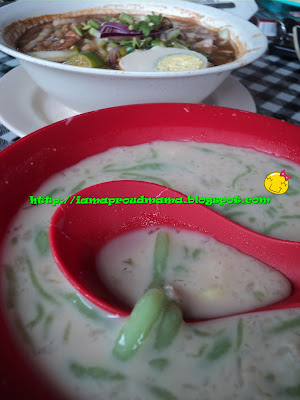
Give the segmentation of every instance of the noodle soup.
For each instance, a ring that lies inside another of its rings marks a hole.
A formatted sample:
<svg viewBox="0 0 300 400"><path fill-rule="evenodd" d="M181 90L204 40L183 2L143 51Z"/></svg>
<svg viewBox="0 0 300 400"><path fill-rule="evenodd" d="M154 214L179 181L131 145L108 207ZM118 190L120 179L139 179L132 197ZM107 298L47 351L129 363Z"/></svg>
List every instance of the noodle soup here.
<svg viewBox="0 0 300 400"><path fill-rule="evenodd" d="M168 49L182 49L182 54L195 57L195 52L203 55L208 61L208 67L221 65L233 61L237 58L238 51L231 39L229 29L225 28L213 31L202 26L191 18L170 18L161 14L131 15L124 12L118 15L97 14L68 17L61 15L45 18L49 21L45 23L36 22L32 27L28 28L18 40L16 46L19 51L35 57L57 62L66 62L67 64L95 68L100 68L134 70L140 70L140 63L145 64L144 71L152 71L157 60L153 57L157 53L149 50L156 48L160 50L159 55L163 56L168 54ZM129 54L131 62L122 67L120 63L121 59ZM134 55L142 52L141 59ZM10 25L5 29L10 30ZM146 59L151 56L147 63Z"/></svg>

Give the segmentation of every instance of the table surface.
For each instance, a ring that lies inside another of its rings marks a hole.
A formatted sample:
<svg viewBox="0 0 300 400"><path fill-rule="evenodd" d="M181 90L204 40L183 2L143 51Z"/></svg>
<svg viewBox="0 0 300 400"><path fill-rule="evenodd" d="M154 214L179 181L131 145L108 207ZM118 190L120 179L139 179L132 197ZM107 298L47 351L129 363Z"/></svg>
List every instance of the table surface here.
<svg viewBox="0 0 300 400"><path fill-rule="evenodd" d="M232 74L252 95L257 107L257 113L276 118L300 126L300 62L296 59L287 59L274 54L267 53L259 59L251 64L234 71ZM20 63L17 60L1 52L0 53L0 78ZM20 138L17 136L0 123L0 150L6 147Z"/></svg>

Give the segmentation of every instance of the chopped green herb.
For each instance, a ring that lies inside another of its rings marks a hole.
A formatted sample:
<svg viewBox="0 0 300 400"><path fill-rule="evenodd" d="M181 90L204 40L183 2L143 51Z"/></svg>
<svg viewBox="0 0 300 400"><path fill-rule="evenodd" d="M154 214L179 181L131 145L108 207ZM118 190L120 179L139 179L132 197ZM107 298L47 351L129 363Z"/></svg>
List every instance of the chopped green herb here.
<svg viewBox="0 0 300 400"><path fill-rule="evenodd" d="M176 272L181 272L179 273L183 272L187 272L187 268L181 265L176 265L178 266L173 267L173 270Z"/></svg>
<svg viewBox="0 0 300 400"><path fill-rule="evenodd" d="M284 390L284 394L291 398L300 399L300 384L298 384L298 385L290 387L285 388Z"/></svg>
<svg viewBox="0 0 300 400"><path fill-rule="evenodd" d="M81 28L83 31L88 30L92 27L88 24L83 23L85 22L80 23L82 24L82 28Z"/></svg>
<svg viewBox="0 0 300 400"><path fill-rule="evenodd" d="M154 250L153 273L153 279L154 281L163 282L165 279L165 273L167 265L167 262L169 254L169 241L170 241L168 233L164 232L165 231L160 231L157 235L156 237Z"/></svg>
<svg viewBox="0 0 300 400"><path fill-rule="evenodd" d="M82 31L79 27L75 26L74 25L73 29L79 36L83 36L83 32Z"/></svg>
<svg viewBox="0 0 300 400"><path fill-rule="evenodd" d="M19 315L16 312L15 317L15 323L18 333L23 341L26 345L32 345L32 343L31 338L26 329Z"/></svg>
<svg viewBox="0 0 300 400"><path fill-rule="evenodd" d="M262 302L263 302L265 296L263 292L259 291L255 291L254 290L253 295L257 301Z"/></svg>
<svg viewBox="0 0 300 400"><path fill-rule="evenodd" d="M112 371L108 369L101 367L98 366L86 367L78 363L74 362L70 364L70 369L74 376L81 379L87 378L91 378L95 380L116 381L124 380L126 377L122 374L118 372Z"/></svg>
<svg viewBox="0 0 300 400"><path fill-rule="evenodd" d="M283 322L276 326L270 329L269 332L274 333L281 333L291 329L300 328L300 317L299 317Z"/></svg>
<svg viewBox="0 0 300 400"><path fill-rule="evenodd" d="M138 170L139 171L149 169L156 170L160 170L164 168L166 166L162 163L146 163L148 164L144 164L136 165L131 167L120 169L108 169L108 166L105 167L107 168L102 168L107 172L121 172Z"/></svg>
<svg viewBox="0 0 300 400"><path fill-rule="evenodd" d="M262 234L267 235L268 235L274 230L284 225L286 225L287 222L285 221L278 221L274 223L270 225L270 226L263 230Z"/></svg>
<svg viewBox="0 0 300 400"><path fill-rule="evenodd" d="M192 257L194 260L198 259L200 254L202 250L203 249L198 248L196 249L192 252Z"/></svg>
<svg viewBox="0 0 300 400"><path fill-rule="evenodd" d="M93 28L98 29L100 25L95 21L91 19L91 20L88 21L88 25Z"/></svg>
<svg viewBox="0 0 300 400"><path fill-rule="evenodd" d="M84 187L86 183L86 181L84 180L80 182L77 185L71 189L70 194L76 193L77 192L84 188Z"/></svg>
<svg viewBox="0 0 300 400"><path fill-rule="evenodd" d="M232 184L233 189L238 181L239 180L250 173L251 173L252 169L250 166L246 166L246 171L244 173L237 175L234 179L232 183Z"/></svg>
<svg viewBox="0 0 300 400"><path fill-rule="evenodd" d="M243 322L242 318L240 318L237 325L237 336L236 345L237 349L240 349L241 345L243 341L243 331L244 329Z"/></svg>
<svg viewBox="0 0 300 400"><path fill-rule="evenodd" d="M159 39L154 39L151 44L152 47L159 46L163 47L167 47L167 46L166 42L163 41Z"/></svg>
<svg viewBox="0 0 300 400"><path fill-rule="evenodd" d="M119 19L122 24L131 25L135 22L134 21L133 17L123 12L123 13L120 14Z"/></svg>
<svg viewBox="0 0 300 400"><path fill-rule="evenodd" d="M296 175L293 171L291 174L290 172L291 179L290 177L290 181L294 182L293 183L293 187L294 186L296 185L299 189L300 181L300 176ZM286 170L291 170L294 168L287 167Z"/></svg>
<svg viewBox="0 0 300 400"><path fill-rule="evenodd" d="M63 342L66 343L68 342L70 334L71 328L71 322L67 322L69 323L67 324L64 330L63 337Z"/></svg>
<svg viewBox="0 0 300 400"><path fill-rule="evenodd" d="M279 167L280 166L285 170L295 170L295 168L289 165L287 165L283 163L278 163Z"/></svg>
<svg viewBox="0 0 300 400"><path fill-rule="evenodd" d="M233 218L234 217L240 216L245 214L245 212L243 211L235 211L231 212L227 214L224 215L229 219Z"/></svg>
<svg viewBox="0 0 300 400"><path fill-rule="evenodd" d="M36 306L36 313L37 313L34 319L27 324L27 327L31 329L36 326L39 322L41 322L44 317L45 314L43 305L41 303L37 303Z"/></svg>
<svg viewBox="0 0 300 400"><path fill-rule="evenodd" d="M300 215L298 214L294 214L296 215L287 215L280 217L283 219L300 219Z"/></svg>
<svg viewBox="0 0 300 400"><path fill-rule="evenodd" d="M44 336L45 338L48 337L51 325L52 325L54 318L54 317L53 313L49 313L45 319L44 324Z"/></svg>
<svg viewBox="0 0 300 400"><path fill-rule="evenodd" d="M90 306L83 302L78 294L74 293L68 293L63 296L64 298L72 303L79 312L85 316L90 319L95 319L93 320L99 319L99 316L97 312Z"/></svg>
<svg viewBox="0 0 300 400"><path fill-rule="evenodd" d="M289 187L285 194L287 196L294 196L300 193L300 191L298 190L293 187Z"/></svg>
<svg viewBox="0 0 300 400"><path fill-rule="evenodd" d="M199 349L197 353L193 354L188 354L188 357L199 358L203 355L208 345L202 345Z"/></svg>
<svg viewBox="0 0 300 400"><path fill-rule="evenodd" d="M230 210L235 207L240 206L241 203L230 203L228 204L224 204L226 205L222 206L224 211Z"/></svg>
<svg viewBox="0 0 300 400"><path fill-rule="evenodd" d="M88 31L88 32L90 35L98 38L100 35L99 31L93 27L90 27Z"/></svg>
<svg viewBox="0 0 300 400"><path fill-rule="evenodd" d="M202 251L202 249L200 248L192 249L186 246L183 246L184 254L184 258L187 259L191 259L195 260L199 258L199 256Z"/></svg>
<svg viewBox="0 0 300 400"><path fill-rule="evenodd" d="M189 248L186 246L183 247L184 253L184 258L189 258Z"/></svg>
<svg viewBox="0 0 300 400"><path fill-rule="evenodd" d="M141 21L138 23L133 25L133 28L141 31L145 37L149 36L150 33L152 29L152 26L149 25L149 22L145 21Z"/></svg>
<svg viewBox="0 0 300 400"><path fill-rule="evenodd" d="M160 25L162 22L162 18L163 20L162 14L157 15L153 12L152 11L152 15L147 15L147 19L155 25Z"/></svg>
<svg viewBox="0 0 300 400"><path fill-rule="evenodd" d="M201 331L197 329L193 330L193 331L197 336L204 337L208 337L212 336L212 333L205 331Z"/></svg>
<svg viewBox="0 0 300 400"><path fill-rule="evenodd" d="M275 381L275 375L272 373L270 373L265 376L265 380L272 383Z"/></svg>
<svg viewBox="0 0 300 400"><path fill-rule="evenodd" d="M151 156L149 157L154 159L157 158L157 152L152 148L150 148Z"/></svg>
<svg viewBox="0 0 300 400"><path fill-rule="evenodd" d="M49 243L48 235L46 231L42 230L40 230L36 233L35 240L36 241L34 241L39 254L42 255L43 255L47 254L50 248Z"/></svg>
<svg viewBox="0 0 300 400"><path fill-rule="evenodd" d="M252 223L256 221L256 218L252 217L250 217L249 219L250 220L248 221Z"/></svg>
<svg viewBox="0 0 300 400"><path fill-rule="evenodd" d="M46 193L46 197L51 197L62 191L64 191L64 187L59 187L55 188L52 190L47 194Z"/></svg>
<svg viewBox="0 0 300 400"><path fill-rule="evenodd" d="M160 370L158 371L162 371L169 365L170 361L164 358L155 358L157 359L152 359L148 364L155 369Z"/></svg>
<svg viewBox="0 0 300 400"><path fill-rule="evenodd" d="M111 164L106 164L108 165L104 166L102 170L106 170L110 168L115 166L117 164L109 163Z"/></svg>
<svg viewBox="0 0 300 400"><path fill-rule="evenodd" d="M215 343L212 348L208 353L206 357L209 361L215 361L222 357L228 352L231 347L231 343L229 339L228 338L224 338L215 342Z"/></svg>
<svg viewBox="0 0 300 400"><path fill-rule="evenodd" d="M163 186L165 186L171 188L172 188L170 184L168 182L161 178L139 174L137 173L126 172L121 175L124 177L131 176L136 178L140 178L142 180L149 182L157 183Z"/></svg>
<svg viewBox="0 0 300 400"><path fill-rule="evenodd" d="M147 386L149 390L157 399L164 400L178 400L176 396L171 392L161 387L152 385L149 385Z"/></svg>
<svg viewBox="0 0 300 400"><path fill-rule="evenodd" d="M29 273L30 278L33 286L42 297L46 300L54 304L59 304L59 303L55 298L54 296L53 296L44 289L40 283L35 273L31 262L27 255L25 258L25 261L28 267Z"/></svg>
<svg viewBox="0 0 300 400"><path fill-rule="evenodd" d="M5 276L7 280L8 284L7 293L7 306L9 309L14 308L16 304L17 288L17 282L14 270L11 266L5 266Z"/></svg>
<svg viewBox="0 0 300 400"><path fill-rule="evenodd" d="M266 212L271 218L274 218L276 216L277 212L276 208L271 206L272 207L268 207L268 210L267 208Z"/></svg>

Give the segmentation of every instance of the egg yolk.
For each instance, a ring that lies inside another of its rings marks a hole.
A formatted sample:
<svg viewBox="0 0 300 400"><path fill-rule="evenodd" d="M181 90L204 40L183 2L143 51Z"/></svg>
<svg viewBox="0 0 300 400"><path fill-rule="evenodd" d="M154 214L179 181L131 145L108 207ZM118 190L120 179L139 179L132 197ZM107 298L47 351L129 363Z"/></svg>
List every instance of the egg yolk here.
<svg viewBox="0 0 300 400"><path fill-rule="evenodd" d="M193 70L202 69L204 65L203 61L198 57L192 55L174 54L172 55L166 56L159 59L156 66L157 70L162 71L172 71Z"/></svg>

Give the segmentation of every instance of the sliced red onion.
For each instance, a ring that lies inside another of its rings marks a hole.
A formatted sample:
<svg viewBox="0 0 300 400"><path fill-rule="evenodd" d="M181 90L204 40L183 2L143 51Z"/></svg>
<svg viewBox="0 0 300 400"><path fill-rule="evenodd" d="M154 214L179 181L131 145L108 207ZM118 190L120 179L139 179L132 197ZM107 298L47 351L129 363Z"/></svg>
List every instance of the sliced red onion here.
<svg viewBox="0 0 300 400"><path fill-rule="evenodd" d="M110 38L117 42L118 41L119 41L123 40L127 38L129 39L133 37L134 36L123 35L117 36L113 34L110 34L106 36L101 36L101 38L106 38L110 39ZM135 36L136 38L136 35Z"/></svg>
<svg viewBox="0 0 300 400"><path fill-rule="evenodd" d="M117 32L119 33L112 32L110 33L100 33L101 36L99 37L104 38L113 38L117 40L119 40L115 38L119 38L123 39L127 37L143 37L145 36L141 33L142 34L130 33L132 34L126 33L127 34L123 33L124 34Z"/></svg>
<svg viewBox="0 0 300 400"><path fill-rule="evenodd" d="M115 22L104 22L98 29L101 35L101 37L113 37L118 36L124 38L122 37L129 36L144 36L141 31L137 30L130 30L127 25Z"/></svg>
<svg viewBox="0 0 300 400"><path fill-rule="evenodd" d="M112 64L116 64L117 62L117 55L118 51L124 46L118 45L120 46L117 46L111 49L111 51L109 53L109 60Z"/></svg>

